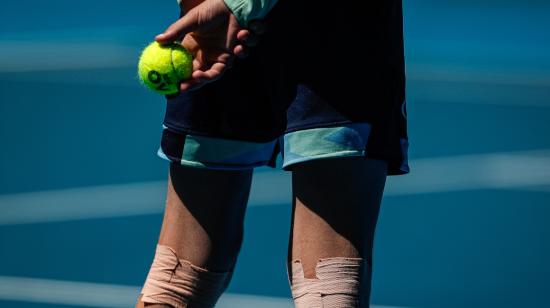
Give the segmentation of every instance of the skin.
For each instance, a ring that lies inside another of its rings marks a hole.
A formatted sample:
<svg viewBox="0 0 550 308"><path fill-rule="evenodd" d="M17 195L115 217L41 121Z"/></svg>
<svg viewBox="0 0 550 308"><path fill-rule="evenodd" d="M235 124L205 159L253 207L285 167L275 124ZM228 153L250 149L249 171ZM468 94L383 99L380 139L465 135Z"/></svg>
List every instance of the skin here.
<svg viewBox="0 0 550 308"><path fill-rule="evenodd" d="M371 267L374 235L387 173L387 165L384 161L367 159L359 156L315 160L297 164L292 171L293 203L287 262L288 267L292 260L301 260L306 278L316 278L315 268L319 258L338 257L363 257ZM171 246L181 259L186 259L199 266L215 271L226 271L235 264L242 244L244 219L252 177L252 170L236 171L209 170L171 164L168 185L166 208L159 239L159 244ZM153 308L170 307L169 305L145 304L139 299L136 308ZM361 302L368 303L370 292L361 292ZM371 277L363 277L364 288L369 288Z"/></svg>
<svg viewBox="0 0 550 308"><path fill-rule="evenodd" d="M300 259L304 268L304 278L315 278L317 262L319 258L340 257L358 257L365 258L368 264L372 266L372 257L374 236L387 173L387 163L380 160L365 159L364 157L340 157L342 158L312 160L295 166L292 173L293 201L293 213L289 241L288 261Z"/></svg>
<svg viewBox="0 0 550 308"><path fill-rule="evenodd" d="M245 210L248 199L252 177L252 170L235 171L202 169L171 164L168 179L166 206L158 243L169 246L175 250L178 258L187 260L200 267L215 271L226 271L235 265L241 246L243 237ZM171 307L169 305L147 304L142 303L140 295L136 307L141 308Z"/></svg>
<svg viewBox="0 0 550 308"><path fill-rule="evenodd" d="M298 164L292 170L293 203L287 261L287 267L294 260L301 260L306 278L316 279L316 266L319 258L340 257L363 257L371 267L374 235L387 173L387 164L379 160L366 159L362 157L343 157L315 160ZM235 264L242 244L244 215L253 171L225 171L201 169L171 165L168 186L166 210L158 243L172 247L180 257L207 269L221 271L227 270ZM219 78L230 66L234 56L245 56L249 47L255 45L264 28L259 22L258 26L251 24L250 29L242 29L222 0L189 1L184 3L185 15L155 39L161 43L179 40L195 55L194 72L191 80L181 84L181 91L188 91ZM171 307L168 305L145 304L138 299L137 308ZM366 308L371 292L362 292L360 300ZM363 277L364 288L370 288L370 277Z"/></svg>
<svg viewBox="0 0 550 308"><path fill-rule="evenodd" d="M194 71L191 78L180 85L180 91L187 91L199 88L205 84L219 79L230 66L235 57L246 57L249 48L257 44L259 35L266 29L260 20L250 24L250 29L244 29L240 26L235 17L222 0L188 0L181 3L185 13L181 18L171 25L162 33L156 36L155 40L161 44L165 44L175 41L181 41L194 57L193 66Z"/></svg>

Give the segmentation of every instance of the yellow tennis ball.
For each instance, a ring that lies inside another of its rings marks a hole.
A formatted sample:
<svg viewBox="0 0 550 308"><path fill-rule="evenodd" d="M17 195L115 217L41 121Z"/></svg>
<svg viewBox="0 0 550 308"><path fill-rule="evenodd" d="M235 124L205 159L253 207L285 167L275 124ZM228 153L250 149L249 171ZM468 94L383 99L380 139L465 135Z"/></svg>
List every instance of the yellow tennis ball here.
<svg viewBox="0 0 550 308"><path fill-rule="evenodd" d="M143 51L140 58L138 66L138 72L140 80L149 88L161 94L176 94L179 90L179 83L191 77L192 71L192 56L180 43L173 43L165 45L161 45L155 41L146 47Z"/></svg>

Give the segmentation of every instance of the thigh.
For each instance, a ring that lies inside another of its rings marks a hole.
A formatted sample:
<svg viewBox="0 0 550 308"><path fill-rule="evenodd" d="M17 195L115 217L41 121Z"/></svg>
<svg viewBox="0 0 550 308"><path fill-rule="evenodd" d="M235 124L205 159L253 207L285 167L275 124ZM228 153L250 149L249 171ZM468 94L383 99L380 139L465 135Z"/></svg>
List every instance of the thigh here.
<svg viewBox="0 0 550 308"><path fill-rule="evenodd" d="M235 262L243 236L243 222L251 184L252 170L215 170L183 166L172 163L170 167L165 214L158 244L171 246L181 258L188 260L195 265L208 268L212 270L226 270Z"/></svg>
<svg viewBox="0 0 550 308"><path fill-rule="evenodd" d="M295 216L308 221L294 221L294 231L298 234L317 234L319 239L324 237L318 232L325 232L329 238L333 233L346 239L354 247L342 247L342 250L356 250L360 256L367 258L370 263L372 252L372 245L387 173L387 162L358 156L348 157L329 158L313 160L298 164L292 169L293 193L295 200ZM345 255L355 254L350 251L341 251Z"/></svg>

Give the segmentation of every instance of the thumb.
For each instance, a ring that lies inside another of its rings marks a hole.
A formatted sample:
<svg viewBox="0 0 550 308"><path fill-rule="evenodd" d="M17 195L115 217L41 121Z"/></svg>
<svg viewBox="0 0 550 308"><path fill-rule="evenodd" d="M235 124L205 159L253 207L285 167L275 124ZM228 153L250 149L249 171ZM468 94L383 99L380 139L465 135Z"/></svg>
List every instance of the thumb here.
<svg viewBox="0 0 550 308"><path fill-rule="evenodd" d="M199 26L199 20L198 7L191 10L177 21L171 25L162 33L156 36L155 39L158 43L163 44L170 43L176 41L180 41L184 38L187 33L195 31Z"/></svg>

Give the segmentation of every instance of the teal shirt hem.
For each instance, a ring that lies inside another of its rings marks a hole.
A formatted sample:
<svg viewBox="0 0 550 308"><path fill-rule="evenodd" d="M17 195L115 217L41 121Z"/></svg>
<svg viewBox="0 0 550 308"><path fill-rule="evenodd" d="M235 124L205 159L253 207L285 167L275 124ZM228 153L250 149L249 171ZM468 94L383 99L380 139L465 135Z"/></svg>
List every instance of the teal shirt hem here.
<svg viewBox="0 0 550 308"><path fill-rule="evenodd" d="M273 7L276 4L277 0L224 0L226 5L232 12L236 17L239 23L243 27L248 27L248 24L251 20L264 18L267 14Z"/></svg>

